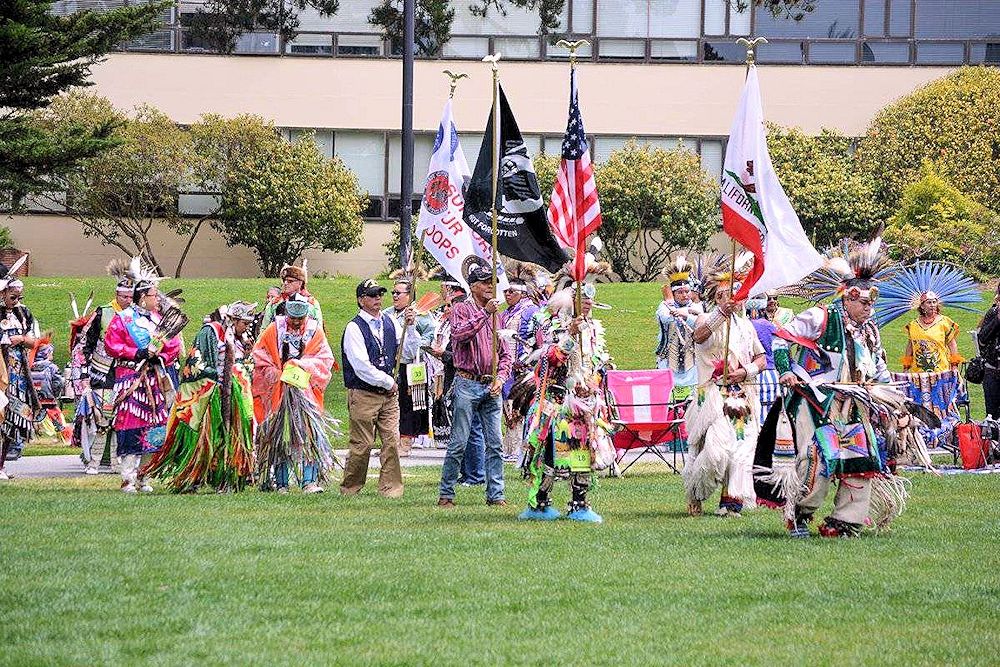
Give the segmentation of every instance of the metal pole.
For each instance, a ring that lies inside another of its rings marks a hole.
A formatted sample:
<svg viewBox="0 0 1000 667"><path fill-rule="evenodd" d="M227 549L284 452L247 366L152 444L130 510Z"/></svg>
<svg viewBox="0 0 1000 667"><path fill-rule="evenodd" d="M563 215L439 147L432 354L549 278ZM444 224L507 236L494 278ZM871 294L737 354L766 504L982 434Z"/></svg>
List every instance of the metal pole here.
<svg viewBox="0 0 1000 667"><path fill-rule="evenodd" d="M483 57L483 62L491 63L493 88L492 127L493 131L492 144L491 193L492 243L492 285L494 298L496 298L498 255L498 214L496 202L497 198L499 177L499 153L501 137L500 131L499 94L499 81L498 64L501 54ZM496 376L499 361L498 316L495 312L492 317L492 346L493 350L491 375Z"/></svg>
<svg viewBox="0 0 1000 667"><path fill-rule="evenodd" d="M413 131L413 80L415 0L403 0L403 45L401 151L401 170L400 193L401 200L400 221L400 267L406 267L411 253L414 144Z"/></svg>

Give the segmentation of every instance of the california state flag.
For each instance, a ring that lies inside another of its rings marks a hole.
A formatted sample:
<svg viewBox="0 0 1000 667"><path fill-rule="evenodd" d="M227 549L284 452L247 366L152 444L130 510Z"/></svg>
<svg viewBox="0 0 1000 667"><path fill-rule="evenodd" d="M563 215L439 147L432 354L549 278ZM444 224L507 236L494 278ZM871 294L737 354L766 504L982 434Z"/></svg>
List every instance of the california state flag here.
<svg viewBox="0 0 1000 667"><path fill-rule="evenodd" d="M768 152L756 66L751 66L740 99L725 155L721 189L721 201L724 231L754 255L753 268L735 296L738 301L774 289L794 284L823 265L822 258L809 241L776 176Z"/></svg>

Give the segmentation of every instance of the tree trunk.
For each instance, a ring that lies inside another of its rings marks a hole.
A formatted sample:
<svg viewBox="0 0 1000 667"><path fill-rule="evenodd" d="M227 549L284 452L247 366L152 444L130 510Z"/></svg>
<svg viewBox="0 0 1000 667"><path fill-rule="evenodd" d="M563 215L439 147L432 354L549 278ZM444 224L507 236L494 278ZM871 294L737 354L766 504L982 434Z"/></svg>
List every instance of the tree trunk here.
<svg viewBox="0 0 1000 667"><path fill-rule="evenodd" d="M204 216L198 220L191 232L176 266L174 278L180 278L183 266L192 244L202 225L210 216ZM219 212L217 211L212 214L213 216Z"/></svg>

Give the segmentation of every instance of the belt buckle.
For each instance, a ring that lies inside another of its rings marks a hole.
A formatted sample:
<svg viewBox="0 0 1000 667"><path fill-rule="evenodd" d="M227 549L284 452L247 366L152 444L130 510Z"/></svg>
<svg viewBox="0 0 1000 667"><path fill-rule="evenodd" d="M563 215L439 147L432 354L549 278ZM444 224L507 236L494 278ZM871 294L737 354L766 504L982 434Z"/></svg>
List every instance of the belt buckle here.
<svg viewBox="0 0 1000 667"><path fill-rule="evenodd" d="M494 377L493 375L487 375L483 375L479 376L478 381L484 385L489 385L493 383Z"/></svg>

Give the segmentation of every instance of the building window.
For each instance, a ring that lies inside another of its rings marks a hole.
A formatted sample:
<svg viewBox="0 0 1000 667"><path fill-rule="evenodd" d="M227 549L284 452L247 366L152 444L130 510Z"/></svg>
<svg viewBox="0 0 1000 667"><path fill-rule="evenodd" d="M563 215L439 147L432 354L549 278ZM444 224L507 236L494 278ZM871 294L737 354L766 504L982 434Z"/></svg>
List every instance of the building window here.
<svg viewBox="0 0 1000 667"><path fill-rule="evenodd" d="M758 9L755 14L756 20L755 34L771 38L823 38L852 39L857 37L859 29L860 7L858 0L837 0L833 2L816 2L814 11L807 13L801 21L794 21L781 17L773 17L769 11Z"/></svg>
<svg viewBox="0 0 1000 667"><path fill-rule="evenodd" d="M889 31L889 35L893 37L909 37L911 34L911 0L891 0L890 4Z"/></svg>
<svg viewBox="0 0 1000 667"><path fill-rule="evenodd" d="M971 49L970 62L974 64L986 63L991 64L1000 64L1000 40L995 42L981 43L975 43L971 45Z"/></svg>
<svg viewBox="0 0 1000 667"><path fill-rule="evenodd" d="M961 64L964 60L964 44L960 42L917 42L916 47L916 62L919 64Z"/></svg>
<svg viewBox="0 0 1000 667"><path fill-rule="evenodd" d="M870 37L881 37L885 35L886 0L865 0L864 6L863 29L863 35Z"/></svg>
<svg viewBox="0 0 1000 667"><path fill-rule="evenodd" d="M360 187L376 197L385 194L385 135L381 132L338 131L334 135L334 153L358 176Z"/></svg>
<svg viewBox="0 0 1000 667"><path fill-rule="evenodd" d="M286 43L286 53L294 55L331 55L333 52L332 41L332 35L328 34L318 34L300 33L292 40Z"/></svg>
<svg viewBox="0 0 1000 667"><path fill-rule="evenodd" d="M867 42L863 44L863 50L862 61L866 63L885 64L905 64L909 62L910 56L910 46L908 42Z"/></svg>
<svg viewBox="0 0 1000 667"><path fill-rule="evenodd" d="M838 64L855 63L857 59L857 52L856 42L816 42L810 43L808 52L809 62L816 64Z"/></svg>
<svg viewBox="0 0 1000 667"><path fill-rule="evenodd" d="M1000 36L1000 3L996 0L951 0L945 3L938 0L916 0L916 8L914 32L915 38L955 38L962 39Z"/></svg>

